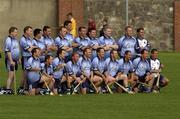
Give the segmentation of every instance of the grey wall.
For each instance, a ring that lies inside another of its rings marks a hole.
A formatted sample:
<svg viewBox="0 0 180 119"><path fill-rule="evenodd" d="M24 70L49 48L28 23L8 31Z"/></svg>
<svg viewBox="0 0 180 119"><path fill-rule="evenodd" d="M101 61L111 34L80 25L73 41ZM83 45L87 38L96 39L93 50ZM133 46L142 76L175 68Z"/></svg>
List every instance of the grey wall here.
<svg viewBox="0 0 180 119"><path fill-rule="evenodd" d="M145 28L146 35L146 39L148 39L152 45L152 47L157 48L164 51L172 51L173 49L173 6L174 0L129 0L129 25L132 25L134 28L143 27ZM120 36L124 34L125 20L125 0L84 0L84 4L85 20L86 24L89 16L91 16L96 20L97 24L97 29L101 29L100 28L103 18L107 17L110 25L112 26L113 30L113 35L115 38L119 38ZM134 31L135 34L135 29Z"/></svg>
<svg viewBox="0 0 180 119"><path fill-rule="evenodd" d="M18 38L20 38L23 32L23 28L27 25L29 25L33 27L33 28L37 28L37 27L41 28L45 25L48 25L52 27L53 33L56 33L57 21L57 0L0 0L0 41L1 47L0 47L2 50L2 44L4 40L4 39L8 34L8 30L10 26L14 26L18 27L19 31L19 35Z"/></svg>

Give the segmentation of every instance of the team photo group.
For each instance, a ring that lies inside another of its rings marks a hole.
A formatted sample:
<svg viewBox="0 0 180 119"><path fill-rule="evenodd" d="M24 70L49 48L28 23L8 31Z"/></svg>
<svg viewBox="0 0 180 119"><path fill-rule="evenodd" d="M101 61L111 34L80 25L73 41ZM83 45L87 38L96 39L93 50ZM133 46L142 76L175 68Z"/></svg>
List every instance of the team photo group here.
<svg viewBox="0 0 180 119"><path fill-rule="evenodd" d="M144 37L145 32L144 28L138 28L134 36L134 29L130 26L126 26L124 30L124 35L118 39L113 39L111 26L106 25L104 26L99 36L97 36L97 30L94 28L87 28L81 25L78 29L78 35L74 34L73 29L73 20L66 20L63 25L58 30L58 35L54 40L51 36L51 26L44 26L42 29L29 26L24 27L24 33L19 41L17 38L18 32L18 28L14 27L15 26L9 28L9 34L4 43L5 63L8 75L5 89L1 90L1 94L10 95L16 93L23 95L62 95L81 94L122 93L134 94L137 93L156 93L160 92L160 89L168 84L169 80L160 73L164 66L158 58L158 50L153 48ZM18 86L14 85L17 71L21 69L22 65L22 77L16 81L20 81Z"/></svg>

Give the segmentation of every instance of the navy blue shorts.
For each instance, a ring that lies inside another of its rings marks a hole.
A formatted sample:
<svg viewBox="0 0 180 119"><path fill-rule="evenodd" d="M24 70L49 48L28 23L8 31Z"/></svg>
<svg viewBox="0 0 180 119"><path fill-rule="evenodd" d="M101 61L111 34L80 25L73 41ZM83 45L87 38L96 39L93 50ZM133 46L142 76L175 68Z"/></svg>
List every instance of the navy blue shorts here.
<svg viewBox="0 0 180 119"><path fill-rule="evenodd" d="M144 83L146 79L145 79L147 75L142 75L144 76L138 76L138 79L139 81Z"/></svg>
<svg viewBox="0 0 180 119"><path fill-rule="evenodd" d="M18 70L18 62L16 60L12 60L15 62L15 66L11 65L9 60L6 58L5 59L5 64L8 71L11 71Z"/></svg>
<svg viewBox="0 0 180 119"><path fill-rule="evenodd" d="M164 76L160 74L159 83L162 84L163 82L163 80L165 80ZM157 81L158 77L156 77L155 79L155 83Z"/></svg>
<svg viewBox="0 0 180 119"><path fill-rule="evenodd" d="M55 78L54 88L59 89L61 86L60 87L61 83L60 81L62 80L56 79Z"/></svg>
<svg viewBox="0 0 180 119"><path fill-rule="evenodd" d="M31 82L31 84L29 81L28 85L29 83L29 89L33 89L33 88L37 89L38 88L42 88L42 87L44 83L42 83L44 82L40 83L40 80L39 80L35 82Z"/></svg>
<svg viewBox="0 0 180 119"><path fill-rule="evenodd" d="M85 80L82 84L81 87L84 88L89 88L90 86L90 81L89 80Z"/></svg>
<svg viewBox="0 0 180 119"><path fill-rule="evenodd" d="M22 66L22 70L25 70L25 68L27 64L27 62L30 57L26 57L22 56L21 61Z"/></svg>

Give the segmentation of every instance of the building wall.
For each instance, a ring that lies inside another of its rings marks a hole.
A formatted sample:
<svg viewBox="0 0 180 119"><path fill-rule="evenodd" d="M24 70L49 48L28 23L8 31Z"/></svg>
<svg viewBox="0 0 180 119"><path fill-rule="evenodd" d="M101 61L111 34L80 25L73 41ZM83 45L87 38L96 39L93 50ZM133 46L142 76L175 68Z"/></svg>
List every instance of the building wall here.
<svg viewBox="0 0 180 119"><path fill-rule="evenodd" d="M18 38L20 38L23 32L23 28L27 25L29 25L33 27L34 28L41 28L45 25L48 25L52 27L53 32L53 36L55 36L57 27L58 26L57 9L57 0L0 0L0 6L1 4L0 11L0 24L1 22L0 29L0 47L2 51L2 48L3 42L5 38L8 34L8 30L10 26L14 26L18 27L19 31L19 35Z"/></svg>
<svg viewBox="0 0 180 119"><path fill-rule="evenodd" d="M176 47L174 47L176 51L180 51L180 1L175 1L174 8L174 12L175 10L174 15L174 46Z"/></svg>
<svg viewBox="0 0 180 119"><path fill-rule="evenodd" d="M173 6L174 0L129 0L129 25L132 25L134 28L134 34L136 29L139 27L144 27L146 35L145 36L150 42L153 48L157 48L164 51L172 51L174 46L173 21ZM117 39L124 34L125 20L125 0L84 0L84 12L85 19L86 24L87 22L88 17L93 17L97 23L97 29L100 30L102 25L102 22L104 18L108 18L108 21L110 25L113 29L113 36Z"/></svg>
<svg viewBox="0 0 180 119"><path fill-rule="evenodd" d="M125 0L0 0L0 21L1 25L0 30L0 47L2 50L2 44L4 39L8 34L8 30L10 26L17 26L19 29L19 34L18 39L22 35L23 27L30 24L33 28L37 27L41 28L45 25L51 26L53 31L53 37L55 37L57 33L57 29L64 21L68 12L72 12L77 22L78 26L82 25L86 25L89 17L94 18L97 24L97 29L100 30L101 28L103 19L107 18L109 22L113 29L113 37L117 39L124 34L125 20ZM164 51L171 51L175 48L173 44L178 44L178 36L176 36L176 40L174 40L174 34L173 30L174 26L174 0L129 0L129 25L132 25L134 28L134 34L136 28L140 27L144 27L146 33L145 37L149 40L153 48L157 48ZM176 31L175 29L175 33L179 33Z"/></svg>
<svg viewBox="0 0 180 119"><path fill-rule="evenodd" d="M83 14L84 16L83 7L83 0L58 0L58 12L59 10L58 14L59 22L58 20L59 26L63 25L64 21L67 19L66 15L71 12L72 13L74 18L75 18L77 26L77 28L82 25L84 25L83 22L84 24L83 18L84 18Z"/></svg>

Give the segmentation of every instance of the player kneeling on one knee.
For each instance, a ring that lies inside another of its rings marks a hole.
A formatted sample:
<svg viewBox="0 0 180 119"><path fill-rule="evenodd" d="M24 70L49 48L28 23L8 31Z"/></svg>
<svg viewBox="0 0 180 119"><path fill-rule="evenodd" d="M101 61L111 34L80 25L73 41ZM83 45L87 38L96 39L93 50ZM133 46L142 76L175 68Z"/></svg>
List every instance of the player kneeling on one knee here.
<svg viewBox="0 0 180 119"><path fill-rule="evenodd" d="M104 73L105 71L106 66L105 65L105 60L106 62L104 55L105 57L105 52L103 48L98 48L97 51L97 57L94 58L92 62L93 68L94 77L93 78L95 85L95 86L99 88L98 90L100 91L100 87L102 82L106 80L106 77Z"/></svg>
<svg viewBox="0 0 180 119"><path fill-rule="evenodd" d="M67 82L67 77L65 76L66 72L65 68L66 64L65 63L65 59L66 51L62 49L59 49L57 52L57 57L54 59L52 64L54 72L53 71L53 76L55 80L54 88L55 92L55 94L58 94L59 93L59 89L62 89L62 82L63 84L66 80Z"/></svg>
<svg viewBox="0 0 180 119"><path fill-rule="evenodd" d="M79 60L79 54L77 52L73 52L72 55L72 60L68 62L67 63L66 67L68 75L67 86L70 91L70 88L72 92L72 90L76 90L75 92L77 92L77 90L76 89L72 89L73 85L80 84L78 85L82 84L84 77L81 72L81 66Z"/></svg>
<svg viewBox="0 0 180 119"><path fill-rule="evenodd" d="M113 84L119 79L119 74L118 76L119 70L119 63L117 57L118 59L118 52L115 50L111 50L110 54L110 58L107 58L105 62L106 71L105 72L105 77L106 77L104 81L108 89L109 89L109 86ZM110 90L109 91L110 93Z"/></svg>
<svg viewBox="0 0 180 119"><path fill-rule="evenodd" d="M147 59L148 55L148 51L144 49L141 52L141 57L139 57L135 59L134 59L133 63L135 70L135 79L139 80L138 81L138 84L142 84L147 86L147 90L145 92L151 92L154 81L150 72L150 67L149 63ZM138 90L137 86L135 89L136 93ZM144 90L142 91L144 92Z"/></svg>
<svg viewBox="0 0 180 119"><path fill-rule="evenodd" d="M40 71L41 73L41 65L39 57L40 55L40 50L39 48L35 48L31 50L32 54L32 57L29 58L27 64L26 68L27 72L27 76L29 88L29 94L32 95L38 94L40 90L40 86L41 88L44 82L41 78Z"/></svg>
<svg viewBox="0 0 180 119"><path fill-rule="evenodd" d="M53 57L51 55L47 55L45 58L45 62L41 64L42 74L41 73L41 78L44 82L45 86L50 92L54 94L55 92L56 94L55 88L54 90L54 85L55 81L53 77L53 65L52 67Z"/></svg>
<svg viewBox="0 0 180 119"><path fill-rule="evenodd" d="M93 90L94 88L97 93L98 91L98 90L95 84L97 80L93 78L93 72L92 68L91 55L92 53L90 48L86 48L83 50L83 54L85 54L80 58L79 63L80 61L81 71L82 73L85 78L83 81L81 88L81 92L82 94L86 94L87 93L87 89L89 89L92 84Z"/></svg>
<svg viewBox="0 0 180 119"><path fill-rule="evenodd" d="M124 57L119 60L119 63L120 71L118 75L118 81L119 79L118 83L121 84L121 82L123 86L129 91L131 91L131 89L133 86L135 82L134 77L134 68L131 60L132 54L131 56L131 51L127 50L126 52L125 50L125 53ZM118 92L121 92L122 90L119 86L118 88Z"/></svg>

